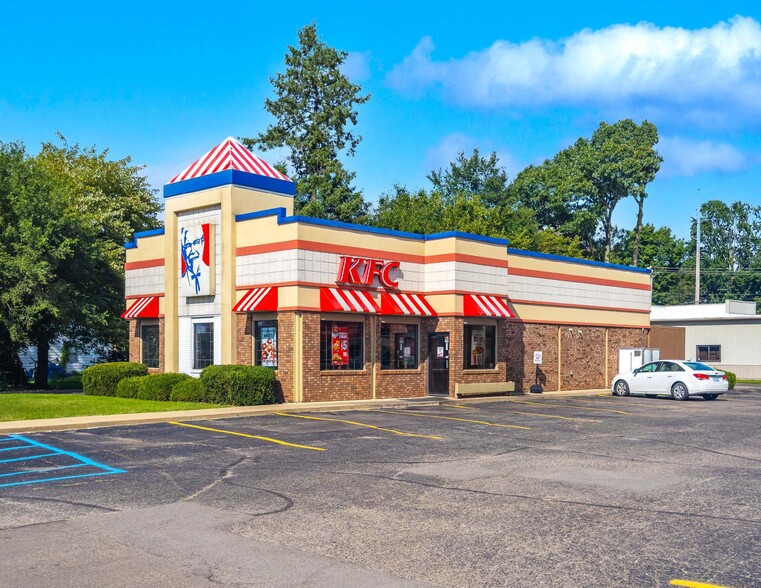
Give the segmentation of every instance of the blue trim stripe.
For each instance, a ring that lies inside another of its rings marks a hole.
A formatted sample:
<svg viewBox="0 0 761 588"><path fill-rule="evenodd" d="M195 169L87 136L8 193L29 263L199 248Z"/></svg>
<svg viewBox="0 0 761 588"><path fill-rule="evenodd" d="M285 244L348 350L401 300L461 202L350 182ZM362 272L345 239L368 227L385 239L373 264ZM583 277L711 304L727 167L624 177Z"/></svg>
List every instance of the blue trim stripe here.
<svg viewBox="0 0 761 588"><path fill-rule="evenodd" d="M133 240L124 244L124 249L132 249L137 247L139 238L155 236L164 235L166 229L162 228L159 228L140 232L136 232L133 236Z"/></svg>
<svg viewBox="0 0 761 588"><path fill-rule="evenodd" d="M509 254L521 256L565 262L621 270L639 273L651 274L651 270L647 268L643 268L590 260L537 252L508 248L507 250Z"/></svg>
<svg viewBox="0 0 761 588"><path fill-rule="evenodd" d="M45 449L54 451L58 454L66 455L92 466L106 470L113 473L124 473L127 471L108 466L85 457L79 454L59 449L19 435L8 435L11 437L22 440Z"/></svg>
<svg viewBox="0 0 761 588"><path fill-rule="evenodd" d="M252 173L235 170L226 170L219 172L164 185L163 191L166 198L227 185L235 185L263 190L293 197L295 193L295 185L292 181L288 181Z"/></svg>
<svg viewBox="0 0 761 588"><path fill-rule="evenodd" d="M283 224L302 223L327 227L360 231L366 233L391 236L423 241L430 241L449 238L457 238L508 246L509 240L455 231L436 233L427 235L344 222L297 215L287 216L285 208L273 208L260 211L236 215L235 220L239 222L260 218L275 216L279 225Z"/></svg>

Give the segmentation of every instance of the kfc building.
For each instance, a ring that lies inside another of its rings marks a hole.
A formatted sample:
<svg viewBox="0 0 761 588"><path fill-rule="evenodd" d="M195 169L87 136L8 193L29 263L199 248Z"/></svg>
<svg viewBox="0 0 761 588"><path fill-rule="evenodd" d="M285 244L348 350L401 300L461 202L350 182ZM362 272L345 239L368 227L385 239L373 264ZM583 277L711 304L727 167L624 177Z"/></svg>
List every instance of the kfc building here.
<svg viewBox="0 0 761 588"><path fill-rule="evenodd" d="M253 364L274 368L283 399L287 402L410 397L508 389L524 392L538 379L546 390L606 388L617 370L618 348L644 346L649 328L651 285L647 270L510 249L506 240L456 232L422 235L293 215L294 183L229 137L165 185L165 228L136 234L126 246L124 315L130 327L130 360L144 362L153 371L197 373L210 364Z"/></svg>

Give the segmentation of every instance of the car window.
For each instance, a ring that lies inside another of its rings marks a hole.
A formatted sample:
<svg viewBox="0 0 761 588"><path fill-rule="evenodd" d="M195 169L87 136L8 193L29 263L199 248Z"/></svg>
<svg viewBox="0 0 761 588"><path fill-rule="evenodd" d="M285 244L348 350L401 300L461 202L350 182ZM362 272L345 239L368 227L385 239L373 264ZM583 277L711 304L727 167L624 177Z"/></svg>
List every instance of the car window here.
<svg viewBox="0 0 761 588"><path fill-rule="evenodd" d="M714 368L706 364L698 362L685 362L686 366L695 371L714 371Z"/></svg>
<svg viewBox="0 0 761 588"><path fill-rule="evenodd" d="M642 372L655 372L660 362L653 362L655 363L650 363L645 365L641 367L639 371Z"/></svg>
<svg viewBox="0 0 761 588"><path fill-rule="evenodd" d="M662 362L659 371L662 372L672 372L685 371L680 365L673 362Z"/></svg>

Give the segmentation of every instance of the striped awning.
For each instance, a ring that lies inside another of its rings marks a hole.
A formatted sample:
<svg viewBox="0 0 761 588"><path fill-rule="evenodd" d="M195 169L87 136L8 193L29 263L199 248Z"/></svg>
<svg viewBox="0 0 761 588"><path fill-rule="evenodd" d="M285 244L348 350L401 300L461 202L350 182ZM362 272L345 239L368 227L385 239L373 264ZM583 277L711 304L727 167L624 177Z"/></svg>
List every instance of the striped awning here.
<svg viewBox="0 0 761 588"><path fill-rule="evenodd" d="M237 170L286 181L290 181L286 176L249 151L233 137L228 137L227 139L215 147L176 176L170 180L169 184L227 170Z"/></svg>
<svg viewBox="0 0 761 588"><path fill-rule="evenodd" d="M159 318L159 296L153 296L151 297L137 298L121 316L121 318L129 320L141 318Z"/></svg>
<svg viewBox="0 0 761 588"><path fill-rule="evenodd" d="M321 311L332 311L358 313L378 313L380 309L370 293L366 291L334 288L321 288L320 293L320 307Z"/></svg>
<svg viewBox="0 0 761 588"><path fill-rule="evenodd" d="M511 318L515 316L513 312L508 307L505 298L487 295L464 295L464 316L477 316L502 317Z"/></svg>
<svg viewBox="0 0 761 588"><path fill-rule="evenodd" d="M438 315L425 298L424 296L416 294L394 293L383 293L381 299L381 313L385 315L435 316Z"/></svg>
<svg viewBox="0 0 761 588"><path fill-rule="evenodd" d="M232 311L237 313L254 312L273 312L278 310L278 287L266 287L264 288L254 288L247 291L233 308Z"/></svg>

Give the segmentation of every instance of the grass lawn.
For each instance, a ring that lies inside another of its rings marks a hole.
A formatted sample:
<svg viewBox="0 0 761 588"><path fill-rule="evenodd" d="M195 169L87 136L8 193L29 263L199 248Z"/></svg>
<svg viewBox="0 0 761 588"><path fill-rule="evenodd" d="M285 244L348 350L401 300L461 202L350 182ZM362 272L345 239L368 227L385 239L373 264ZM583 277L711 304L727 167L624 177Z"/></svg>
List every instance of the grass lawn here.
<svg viewBox="0 0 761 588"><path fill-rule="evenodd" d="M28 393L0 394L0 421L7 421L81 416L186 410L210 408L220 408L221 405L189 402L153 401L113 397Z"/></svg>

